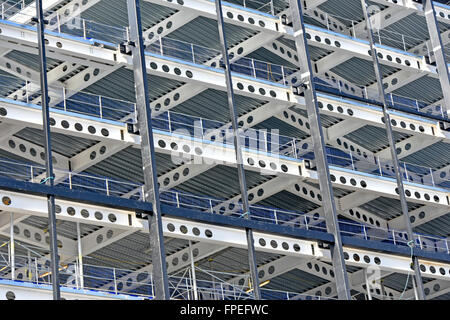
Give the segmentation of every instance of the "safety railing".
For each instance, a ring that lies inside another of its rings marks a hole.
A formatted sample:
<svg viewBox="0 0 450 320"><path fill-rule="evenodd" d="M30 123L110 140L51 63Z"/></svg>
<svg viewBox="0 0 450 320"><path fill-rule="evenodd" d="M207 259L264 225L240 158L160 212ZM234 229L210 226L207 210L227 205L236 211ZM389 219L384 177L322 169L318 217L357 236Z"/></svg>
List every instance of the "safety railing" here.
<svg viewBox="0 0 450 320"><path fill-rule="evenodd" d="M164 191L160 196L161 202L173 206L180 208L203 211L205 213L225 215L239 218L243 218L246 214L240 202L217 199L172 191ZM315 231L326 232L326 226L325 219L318 214L309 214L291 210L286 210L254 205L250 205L250 219L256 221L270 223ZM407 246L409 240L405 231L387 229L377 226L370 226L350 220L340 219L339 224L342 235L356 237L367 240L373 240L385 242L397 245ZM449 248L450 242L446 238L415 233L414 235L417 246L425 250L450 254Z"/></svg>
<svg viewBox="0 0 450 320"><path fill-rule="evenodd" d="M154 117L154 129L165 131L172 134L176 133L190 139L196 138L206 142L229 147L234 146L232 129L230 125L216 121L169 111L161 113ZM51 92L60 92L59 96L52 95L51 103L53 107L69 111L86 114L108 119L120 120L125 119L129 122L135 122L134 118L128 116L135 113L135 104L130 102L81 92L68 92L64 89ZM307 159L314 160L313 151L309 144L294 138L281 135L275 130L270 131L264 130L256 130L249 128L240 133L241 142L247 149L278 156L284 156L296 159ZM354 170L383 176L392 177L392 162L380 158L372 159L363 152L351 149L346 142L341 142L338 138L337 143L345 152L338 156L330 147L327 151L329 164L349 168ZM448 177L442 174L440 170L401 161L400 166L406 181L438 187L449 188L450 186ZM22 94L24 101L37 102L33 95ZM0 89L7 84L1 84L9 76L0 76Z"/></svg>
<svg viewBox="0 0 450 320"><path fill-rule="evenodd" d="M1 16L2 20L8 19L8 18L13 16L27 6L27 5L26 1L22 0L5 0L1 1L0 6Z"/></svg>
<svg viewBox="0 0 450 320"><path fill-rule="evenodd" d="M132 270L85 263L77 259L75 262L59 264L60 286L80 290L90 290L115 295L129 295L146 299L153 299L154 293L153 274L147 271L137 272ZM207 270L196 267L194 271L189 267L180 267L179 275L168 275L169 290L171 299L208 300L214 299L225 300L246 300L254 298L252 290L246 289L242 286L230 283L226 280L243 275L236 273L224 272L213 270ZM14 264L5 259L0 261L0 278L43 285L48 285L52 284L50 262L46 257L33 254L28 256L14 255ZM264 288L262 299L303 299L307 300L330 299L322 297L287 291L275 290ZM193 272L197 273L197 277L194 282ZM0 252L0 256L9 254L6 252ZM13 279L12 267L15 271Z"/></svg>
<svg viewBox="0 0 450 320"><path fill-rule="evenodd" d="M215 68L219 68L224 64L220 57L221 55L218 50L168 38L161 38L156 36L147 47L147 51L170 57L176 58L202 65L206 63ZM231 65L232 71L258 79L289 85L296 85L297 81L297 69L258 60L246 58L233 59L232 53L229 57L232 61ZM72 28L55 28L58 32L70 34L95 40L113 41L112 45L116 45L124 41L128 36L125 28L117 28L81 19L82 22L73 24ZM396 107L407 112L414 111L426 115L438 115L448 120L448 113L439 105L430 106L430 104L425 102L397 95L389 94L387 97L388 103L392 103L394 107ZM326 89L334 88L338 90L338 94L348 94L350 89L344 90L347 85L342 83L342 81L338 81L333 85L326 85L326 82L321 81L317 87L320 91L321 86ZM91 111L95 114L103 117L103 111L112 113L116 119L117 106L107 106L99 103L98 110ZM363 99L372 99L377 100L377 91L361 87ZM54 89L56 101L60 100L62 96L66 95L71 96L70 92L63 92L57 93L58 89ZM33 93L33 89L32 92L27 92L23 94L21 100ZM77 108L73 109L80 111L84 111ZM355 96L361 96L360 92ZM73 18L76 22L78 18ZM70 98L66 101L70 102Z"/></svg>
<svg viewBox="0 0 450 320"><path fill-rule="evenodd" d="M143 185L85 174L81 174L55 170L55 177L62 176L58 181L58 185L74 190L87 191L105 194L110 196L125 197L137 200L142 199ZM211 214L227 215L242 218L245 214L241 203L208 197L204 197L170 190L162 191L160 196L161 202L175 207L196 210ZM250 216L252 220L289 226L311 230L326 232L325 220L318 215L311 215L300 212L252 205L250 211ZM363 237L368 240L374 240L387 241L399 245L406 245L408 238L401 239L400 235L404 235L404 232L396 231L392 234L392 230L366 226L361 223L340 221L342 233L347 235ZM0 160L0 174L5 177L25 181L29 181L42 184L45 180L42 173L46 170L42 167L27 165L11 161ZM427 235L420 235L420 243L424 241L423 248L428 249L433 248L434 251L444 251L449 253L447 240ZM36 178L37 173L41 178ZM433 241L432 245L427 241Z"/></svg>
<svg viewBox="0 0 450 320"><path fill-rule="evenodd" d="M45 27L46 31L54 32L79 37L88 40L92 40L101 41L112 44L118 44L127 39L127 29L124 27L117 27L89 20L78 17L82 14L80 9L76 9L72 12L66 11L62 12L49 10L46 10L46 19L48 22ZM2 20L10 20L13 22L17 21L29 25L34 25L37 23L31 19L35 17L34 9L28 12L22 10L30 4L24 5L21 1L10 7L4 0L5 6L4 4L5 9L2 13ZM18 20L12 18L18 18L20 17Z"/></svg>
<svg viewBox="0 0 450 320"><path fill-rule="evenodd" d="M219 50L165 37L154 36L151 40L151 44L147 45L145 51L155 53L159 55L179 59L201 65L207 64L209 66L215 68L221 68L225 66ZM243 57L234 59L232 52L229 57L231 61L231 71L258 79L288 84L288 77L296 72L297 69L271 63L264 61Z"/></svg>
<svg viewBox="0 0 450 320"><path fill-rule="evenodd" d="M287 1L261 0L230 0L222 3L226 5L227 3L236 4L246 8L269 14L274 15L284 10L289 6Z"/></svg>
<svg viewBox="0 0 450 320"><path fill-rule="evenodd" d="M426 37L421 38L412 36L391 30L388 28L380 28L384 19L382 15L379 15L371 21L374 35L374 42L377 44L408 52L420 45L426 48L425 52L420 52L421 54L429 57L432 51L429 45ZM304 15L318 22L327 30L344 34L353 38L367 40L368 36L366 28L366 21L360 21L334 14L312 10L312 12L306 13ZM374 10L372 14L375 15L378 11ZM418 52L414 52L414 54L418 54Z"/></svg>
<svg viewBox="0 0 450 320"><path fill-rule="evenodd" d="M347 83L329 76L326 78L315 78L314 80L316 91L321 92L328 93L362 101L364 103L381 105L381 101L379 97L378 90L366 87L362 85ZM447 110L445 110L442 104L423 101L393 93L386 93L386 98L387 106L395 110L434 118L440 120L449 121L450 117Z"/></svg>

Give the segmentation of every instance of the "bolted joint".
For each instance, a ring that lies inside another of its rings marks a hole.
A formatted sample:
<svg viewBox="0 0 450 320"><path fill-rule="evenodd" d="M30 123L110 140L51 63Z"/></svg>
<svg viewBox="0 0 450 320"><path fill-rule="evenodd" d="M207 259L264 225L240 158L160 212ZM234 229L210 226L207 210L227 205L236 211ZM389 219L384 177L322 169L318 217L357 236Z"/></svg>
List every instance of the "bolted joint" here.
<svg viewBox="0 0 450 320"><path fill-rule="evenodd" d="M326 242L320 241L318 241L318 247L321 249L330 249L330 244Z"/></svg>
<svg viewBox="0 0 450 320"><path fill-rule="evenodd" d="M127 132L131 134L139 135L140 133L138 123L127 123Z"/></svg>
<svg viewBox="0 0 450 320"><path fill-rule="evenodd" d="M32 17L31 20L32 22L39 23L39 19L36 17ZM43 21L44 26L45 25L49 24L49 21L45 19Z"/></svg>
<svg viewBox="0 0 450 320"><path fill-rule="evenodd" d="M135 42L131 41L127 41L119 44L119 49L120 53L127 55L132 55L132 48L135 47L136 47Z"/></svg>
<svg viewBox="0 0 450 320"><path fill-rule="evenodd" d="M306 170L307 169L312 170L316 170L316 167L314 162L310 160L304 160Z"/></svg>

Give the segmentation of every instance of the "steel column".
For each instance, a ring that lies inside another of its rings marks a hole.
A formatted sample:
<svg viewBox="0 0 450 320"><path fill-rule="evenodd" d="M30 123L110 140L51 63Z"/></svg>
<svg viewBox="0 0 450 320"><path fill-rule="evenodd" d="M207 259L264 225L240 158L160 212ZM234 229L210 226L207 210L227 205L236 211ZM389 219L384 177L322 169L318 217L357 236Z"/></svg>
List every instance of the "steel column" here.
<svg viewBox="0 0 450 320"><path fill-rule="evenodd" d="M403 184L402 175L400 171L399 162L396 150L395 142L392 129L389 110L388 110L384 88L382 80L382 74L380 68L377 54L377 50L374 44L373 37L373 32L371 23L367 8L366 0L361 0L363 11L367 26L367 31L369 39L375 73L377 81L378 93L383 106L383 113L386 130L390 147L391 155L395 172L398 190L401 204L402 214L403 215L407 233L410 241L409 244L413 249L415 245L412 228L410 220L406 198ZM413 256L414 271L418 286L419 298L424 301L425 298L422 280L417 257Z"/></svg>
<svg viewBox="0 0 450 320"><path fill-rule="evenodd" d="M221 45L222 56L225 67L225 74L227 91L228 103L231 119L233 131L234 145L237 164L239 183L244 214L244 219L250 219L250 210L247 190L247 186L243 164L242 150L240 140L240 132L238 122L238 117L235 103L229 58L228 55L228 48L226 39L225 24L224 26L221 0L215 0L216 9L219 34ZM255 299L260 300L261 298L254 245L253 232L251 228L246 228L247 245L249 265L253 291Z"/></svg>
<svg viewBox="0 0 450 320"><path fill-rule="evenodd" d="M439 78L443 94L444 106L440 106L449 112L450 110L450 80L446 58L445 57L444 48L441 37L435 12L433 1L429 0L423 0L423 8L430 37L430 41L432 46L432 50L435 56L435 60L437 65Z"/></svg>
<svg viewBox="0 0 450 320"><path fill-rule="evenodd" d="M38 43L40 63L40 80L42 104L42 111L43 123L46 171L46 177L45 181L47 185L52 186L54 185L54 177L52 160L51 139L49 117L49 102L47 76L46 55L44 33L44 25L45 23L43 15L42 0L36 0L36 11L38 27ZM49 225L50 243L51 267L51 272L53 296L53 300L60 300L59 262L56 227L55 198L53 195L47 195Z"/></svg>
<svg viewBox="0 0 450 320"><path fill-rule="evenodd" d="M327 231L334 235L335 243L331 247L332 260L336 279L336 287L339 299L351 300L351 298L348 279L342 247L342 243L335 205L334 201L334 197L326 155L324 139L315 90L309 53L307 43L302 8L300 0L290 0L294 37L301 70L301 82L303 86L307 112L310 125L310 133L313 140L315 158L317 169L320 189L322 194L324 212L326 221Z"/></svg>
<svg viewBox="0 0 450 320"><path fill-rule="evenodd" d="M151 111L149 103L148 86L145 61L139 0L127 0L128 17L130 26L130 41L129 43L133 59L133 66L135 83L136 103L138 115L138 121L141 140L141 150L144 179L144 201L152 203L153 212L147 214L150 239L150 246L152 254L153 276L153 281L155 288L155 299L162 300L166 300L170 299L166 265L163 233L161 217L161 213L155 156L153 135L151 117Z"/></svg>
<svg viewBox="0 0 450 320"><path fill-rule="evenodd" d="M80 286L83 290L84 288L84 279L83 262L83 258L82 247L81 236L80 223L78 222L76 223L77 235L77 242L78 260L79 266Z"/></svg>
<svg viewBox="0 0 450 320"><path fill-rule="evenodd" d="M14 214L12 211L10 214L10 247L9 245L10 251L10 255L11 275L11 279L14 280L15 280L15 248L14 229Z"/></svg>

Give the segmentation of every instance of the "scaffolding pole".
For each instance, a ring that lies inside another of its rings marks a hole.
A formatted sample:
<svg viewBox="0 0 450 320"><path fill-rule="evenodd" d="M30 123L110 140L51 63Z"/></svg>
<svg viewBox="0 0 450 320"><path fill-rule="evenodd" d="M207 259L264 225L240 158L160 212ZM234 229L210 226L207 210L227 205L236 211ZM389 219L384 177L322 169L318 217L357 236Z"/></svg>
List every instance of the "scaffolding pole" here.
<svg viewBox="0 0 450 320"><path fill-rule="evenodd" d="M148 85L145 60L142 32L140 5L139 0L127 0L128 18L130 26L130 40L128 44L132 54L135 85L136 103L138 115L138 122L141 139L141 150L144 180L144 201L152 203L153 212L146 212L147 216L150 240L150 246L152 254L153 276L153 281L155 289L155 299L160 300L169 300L170 296L168 284L161 213L155 156L150 104L149 103Z"/></svg>
<svg viewBox="0 0 450 320"><path fill-rule="evenodd" d="M322 194L323 204L327 229L334 237L334 244L330 245L330 250L335 276L338 298L342 300L351 300L349 283L345 263L340 232L334 199L333 189L330 178L330 174L326 156L324 137L319 112L316 93L314 85L310 58L307 43L302 8L300 0L289 0L292 16L293 30L297 54L299 58L299 64L301 72L301 81L303 88L311 135L313 142L315 159L320 189Z"/></svg>
<svg viewBox="0 0 450 320"><path fill-rule="evenodd" d="M243 208L243 215L245 219L250 219L250 208L248 198L247 186L243 162L242 149L240 141L240 132L238 122L238 118L234 96L233 88L230 65L228 54L228 48L226 39L225 24L224 26L221 0L215 0L219 35L221 46L222 56L225 68L225 74L227 91L228 103L231 118L233 133L235 152L237 164L239 183ZM248 254L248 258L251 280L251 286L253 289L255 299L260 300L261 298L254 244L253 232L251 228L246 228L246 233Z"/></svg>
<svg viewBox="0 0 450 320"><path fill-rule="evenodd" d="M54 182L54 178L52 158L51 139L49 116L49 104L46 57L44 33L44 25L45 23L43 15L42 0L36 0L36 9L37 19L32 19L38 23L38 42L40 66L40 80L42 104L42 109L45 155L46 173L45 184L53 188ZM49 226L50 242L51 268L51 273L53 297L54 300L60 300L60 290L59 269L58 271L59 262L57 242L55 205L55 195L47 195L47 199Z"/></svg>
<svg viewBox="0 0 450 320"><path fill-rule="evenodd" d="M402 213L408 237L410 241L408 244L413 252L415 246L414 237L410 220L403 182L402 175L400 171L399 162L396 150L396 147L391 124L390 115L388 108L383 84L382 79L382 75L378 59L377 50L373 40L373 31L372 26L367 8L367 4L366 0L361 0L362 7L366 23L374 69L376 77L379 97L381 99L385 126L389 144L396 178L397 186L401 204ZM412 255L414 273L417 281L419 298L421 300L425 299L422 280L419 267L418 259L416 256Z"/></svg>

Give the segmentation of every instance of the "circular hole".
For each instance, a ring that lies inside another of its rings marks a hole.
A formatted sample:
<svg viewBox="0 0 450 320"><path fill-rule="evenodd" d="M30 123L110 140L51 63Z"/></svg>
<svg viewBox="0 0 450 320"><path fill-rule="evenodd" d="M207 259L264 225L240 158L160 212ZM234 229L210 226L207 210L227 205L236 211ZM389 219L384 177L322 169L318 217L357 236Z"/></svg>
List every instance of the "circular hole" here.
<svg viewBox="0 0 450 320"><path fill-rule="evenodd" d="M62 120L64 121L61 121L61 126L66 129L69 128L69 124L66 120Z"/></svg>
<svg viewBox="0 0 450 320"><path fill-rule="evenodd" d="M7 291L5 295L7 300L15 300L16 298L16 297L14 293L14 292L11 291Z"/></svg>
<svg viewBox="0 0 450 320"><path fill-rule="evenodd" d="M262 246L266 246L266 241L262 238L259 239L259 244Z"/></svg>
<svg viewBox="0 0 450 320"><path fill-rule="evenodd" d="M96 238L96 239L97 244L100 244L103 240L103 236L102 235L98 235Z"/></svg>
<svg viewBox="0 0 450 320"><path fill-rule="evenodd" d="M82 217L84 218L88 218L89 216L90 215L88 210L84 209L82 209L81 212ZM72 214L69 212L68 211L69 215L74 215L75 214L75 210L73 213L74 214Z"/></svg>
<svg viewBox="0 0 450 320"><path fill-rule="evenodd" d="M95 218L98 220L102 220L103 218L103 214L101 212L97 211L94 213Z"/></svg>
<svg viewBox="0 0 450 320"><path fill-rule="evenodd" d="M2 198L2 203L5 205L10 205L11 203L11 199L9 197L5 196L3 197Z"/></svg>

